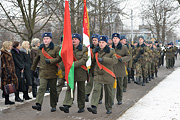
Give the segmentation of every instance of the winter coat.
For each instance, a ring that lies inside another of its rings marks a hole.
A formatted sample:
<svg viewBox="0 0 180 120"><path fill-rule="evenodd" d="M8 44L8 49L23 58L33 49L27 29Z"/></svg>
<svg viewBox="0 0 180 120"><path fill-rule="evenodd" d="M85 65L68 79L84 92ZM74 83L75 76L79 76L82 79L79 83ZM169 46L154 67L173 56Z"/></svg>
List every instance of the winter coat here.
<svg viewBox="0 0 180 120"><path fill-rule="evenodd" d="M103 58L103 62L100 63L105 66L107 68L113 72L114 72L113 65L114 63L115 65L118 61L117 57L115 55L115 50L107 46L105 46L105 47L102 51L99 46L97 47L96 47L94 51L94 56L97 52L98 54L98 58ZM96 61L96 55L93 59L92 67L93 65L95 66L94 69L94 81L99 82L97 83L108 84L113 84L115 79L114 78L114 77L102 69L100 69Z"/></svg>
<svg viewBox="0 0 180 120"><path fill-rule="evenodd" d="M1 50L1 88L3 91L4 85L12 83L16 86L17 90L18 88L18 79L15 72L15 67L12 55L11 53L5 50ZM10 75L11 75L11 79L9 78L8 80L8 76L7 67Z"/></svg>
<svg viewBox="0 0 180 120"><path fill-rule="evenodd" d="M122 61L121 63L118 59L118 63L113 65L113 66L115 73L116 77L125 77L126 75L125 63L129 61L131 58L129 51L127 47L128 46L123 45L119 42L116 48L113 42L112 48L116 49L115 50L115 53L120 56L121 56Z"/></svg>
<svg viewBox="0 0 180 120"><path fill-rule="evenodd" d="M15 66L16 75L18 78L19 81L21 78L21 70L25 69L24 68L23 59L21 51L20 51L16 49L12 48L11 51L12 57L13 55L13 59Z"/></svg>
<svg viewBox="0 0 180 120"><path fill-rule="evenodd" d="M38 53L38 47L32 47L30 54L32 55L30 55L31 57L31 62L33 63L34 60ZM41 66L39 65L38 63L37 67Z"/></svg>
<svg viewBox="0 0 180 120"><path fill-rule="evenodd" d="M20 49L22 55L24 67L24 76L26 80L27 84L28 85L32 86L32 75L31 68L32 62L31 61L30 52L23 48Z"/></svg>
<svg viewBox="0 0 180 120"><path fill-rule="evenodd" d="M91 44L90 47L92 53L91 56L92 61L94 57L93 50L94 52L94 49L98 46L94 46L94 44ZM94 74L94 68L95 67L91 66L90 71L90 73Z"/></svg>
<svg viewBox="0 0 180 120"><path fill-rule="evenodd" d="M138 62L142 64L147 64L145 63L149 61L148 58L148 48L144 43L141 45L138 43L134 50L133 59L134 63Z"/></svg>
<svg viewBox="0 0 180 120"><path fill-rule="evenodd" d="M74 61L74 80L77 81L86 81L87 79L87 71L80 67L83 65L87 66L86 65L86 63L88 59L88 48L84 46L80 43L76 48L74 46L73 50L74 56L77 60L78 61Z"/></svg>
<svg viewBox="0 0 180 120"><path fill-rule="evenodd" d="M33 62L31 69L32 71L36 71L35 70L37 66L39 62L40 63L39 70L40 78L47 79L52 79L57 78L58 67L57 68L56 63L60 62L61 60L60 55L59 57L59 52L60 48L57 46L55 46L53 42L51 42L48 47L44 47L46 46L43 44L40 45L38 51L38 53ZM45 59L47 59L43 54L42 52L42 48L44 48L45 52L49 54L52 58L53 56L53 59L49 59L50 60L50 64L46 64Z"/></svg>

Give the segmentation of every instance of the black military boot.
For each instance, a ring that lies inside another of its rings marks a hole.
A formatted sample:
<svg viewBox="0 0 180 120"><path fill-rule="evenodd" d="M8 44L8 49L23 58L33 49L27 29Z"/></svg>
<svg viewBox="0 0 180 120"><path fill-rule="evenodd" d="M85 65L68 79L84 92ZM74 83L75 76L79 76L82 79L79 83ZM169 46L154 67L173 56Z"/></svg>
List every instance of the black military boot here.
<svg viewBox="0 0 180 120"><path fill-rule="evenodd" d="M35 106L32 106L32 108L38 111L41 111L41 104L37 103L36 104Z"/></svg>
<svg viewBox="0 0 180 120"><path fill-rule="evenodd" d="M81 113L85 111L84 108L79 108L78 113Z"/></svg>
<svg viewBox="0 0 180 120"><path fill-rule="evenodd" d="M157 77L157 72L155 72L155 77Z"/></svg>
<svg viewBox="0 0 180 120"><path fill-rule="evenodd" d="M143 79L142 86L145 86L146 79L144 77Z"/></svg>
<svg viewBox="0 0 180 120"><path fill-rule="evenodd" d="M154 73L152 73L151 78L154 79Z"/></svg>
<svg viewBox="0 0 180 120"><path fill-rule="evenodd" d="M141 83L141 77L139 77L139 81L138 85L142 84Z"/></svg>
<svg viewBox="0 0 180 120"><path fill-rule="evenodd" d="M64 111L64 113L69 113L69 110L70 106L65 105L58 108L62 111Z"/></svg>
<svg viewBox="0 0 180 120"><path fill-rule="evenodd" d="M85 97L85 102L89 102L89 95L91 94L86 94Z"/></svg>
<svg viewBox="0 0 180 120"><path fill-rule="evenodd" d="M145 81L146 79L146 83L149 83L148 79L146 77Z"/></svg>
<svg viewBox="0 0 180 120"><path fill-rule="evenodd" d="M128 83L131 83L130 78L129 76L128 79Z"/></svg>
<svg viewBox="0 0 180 120"><path fill-rule="evenodd" d="M97 107L92 105L91 107L87 107L87 109L88 111L94 113L92 114L97 114Z"/></svg>
<svg viewBox="0 0 180 120"><path fill-rule="evenodd" d="M149 74L148 78L149 76L149 81L151 81L151 76Z"/></svg>

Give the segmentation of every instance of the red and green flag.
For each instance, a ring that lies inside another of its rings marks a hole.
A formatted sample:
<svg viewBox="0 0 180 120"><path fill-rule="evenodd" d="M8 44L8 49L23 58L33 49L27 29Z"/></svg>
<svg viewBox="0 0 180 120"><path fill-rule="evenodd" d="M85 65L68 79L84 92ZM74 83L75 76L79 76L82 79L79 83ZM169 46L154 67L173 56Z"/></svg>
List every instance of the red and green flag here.
<svg viewBox="0 0 180 120"><path fill-rule="evenodd" d="M74 89L74 70L73 53L73 46L72 42L71 27L70 15L69 8L69 2L66 0L65 0L65 4L64 21L63 37L63 41L62 46L59 52L60 57L61 57L65 67L65 79L67 82L67 83L72 90Z"/></svg>

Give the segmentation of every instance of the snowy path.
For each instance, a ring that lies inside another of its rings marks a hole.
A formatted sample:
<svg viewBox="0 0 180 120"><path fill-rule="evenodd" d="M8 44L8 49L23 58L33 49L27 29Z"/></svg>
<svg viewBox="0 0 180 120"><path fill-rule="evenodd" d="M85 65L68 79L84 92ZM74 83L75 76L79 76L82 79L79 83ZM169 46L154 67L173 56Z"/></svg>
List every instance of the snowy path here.
<svg viewBox="0 0 180 120"><path fill-rule="evenodd" d="M129 109L119 118L116 120L180 120L180 67L175 70L175 71L162 81L162 82L146 95L142 98L133 106Z"/></svg>

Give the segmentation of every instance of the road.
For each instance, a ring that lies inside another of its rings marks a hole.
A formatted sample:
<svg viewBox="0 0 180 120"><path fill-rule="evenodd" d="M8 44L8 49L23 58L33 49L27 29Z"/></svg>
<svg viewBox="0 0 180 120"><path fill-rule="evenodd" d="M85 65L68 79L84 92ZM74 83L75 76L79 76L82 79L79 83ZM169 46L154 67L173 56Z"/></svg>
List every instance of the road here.
<svg viewBox="0 0 180 120"><path fill-rule="evenodd" d="M158 77L156 78L145 86L141 86L137 85L132 82L128 84L127 92L124 93L123 98L123 104L118 106L115 100L115 105L114 105L112 110L112 114L108 115L107 116L104 104L104 100L103 99L103 104L99 105L97 110L98 114L95 115L88 112L86 108L90 106L90 103L86 103L85 113L77 113L78 109L77 107L76 98L75 97L74 103L70 109L70 113L66 114L64 112L60 111L58 107L62 105L65 94L65 90L64 89L60 95L60 99L57 106L57 111L53 113L50 112L50 109L49 96L44 97L44 102L42 106L42 111L40 112L33 110L31 106L35 104L35 101L27 102L23 104L11 106L9 109L6 109L1 112L0 113L0 120L25 120L23 119L30 120L114 120L119 118L124 113L140 99L144 96L156 86L165 78L171 73L174 71L174 68L170 69L166 69L163 65L159 70L158 75ZM177 61L176 60L175 68L180 67L180 62L179 57Z"/></svg>

